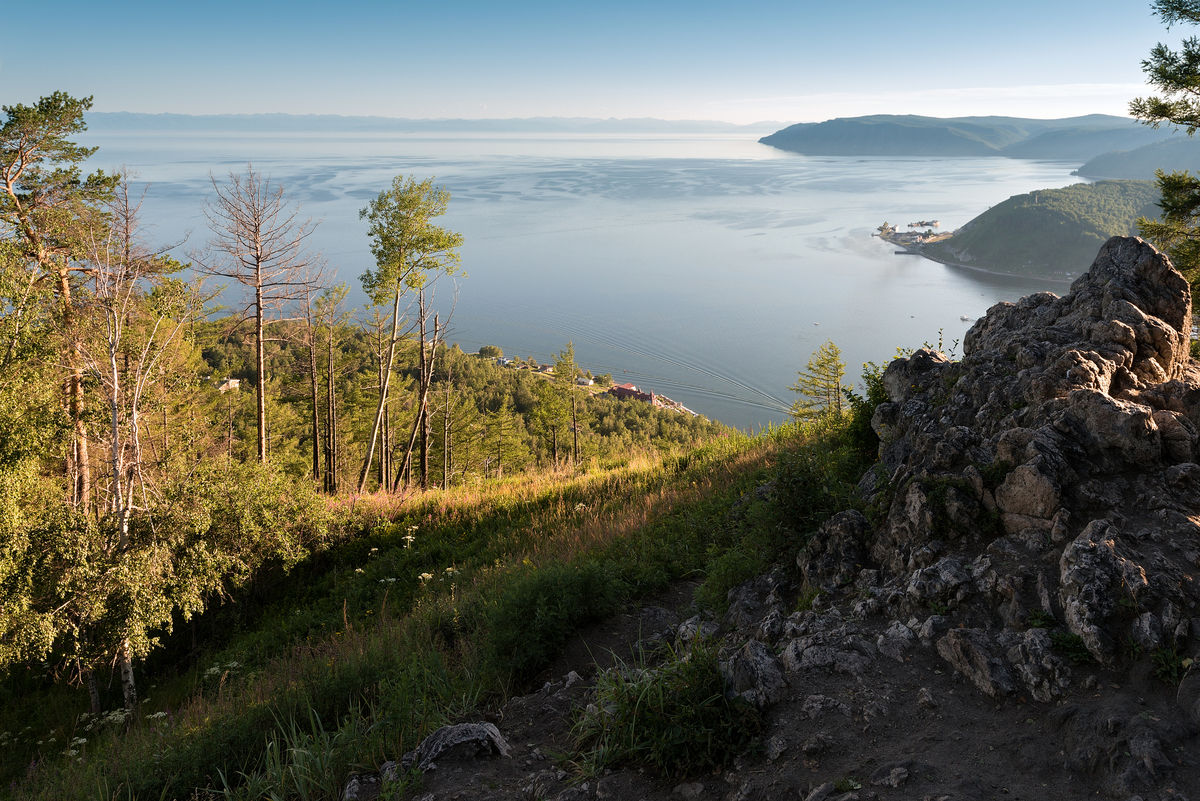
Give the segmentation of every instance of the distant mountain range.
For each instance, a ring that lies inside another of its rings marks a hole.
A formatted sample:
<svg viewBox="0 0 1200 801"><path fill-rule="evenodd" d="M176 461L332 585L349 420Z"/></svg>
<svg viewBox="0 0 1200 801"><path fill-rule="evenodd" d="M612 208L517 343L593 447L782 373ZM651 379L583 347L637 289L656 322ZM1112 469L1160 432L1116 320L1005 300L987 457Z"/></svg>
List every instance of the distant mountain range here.
<svg viewBox="0 0 1200 801"><path fill-rule="evenodd" d="M575 118L553 117L486 119L419 119L370 116L269 114L230 114L208 115L158 114L123 112L94 112L87 115L89 129L98 132L176 131L203 132L263 132L456 133L735 133L757 133L778 128L782 123L768 121L745 125L703 120L667 120L651 118Z"/></svg>
<svg viewBox="0 0 1200 801"><path fill-rule="evenodd" d="M1127 151L1184 138L1182 134L1165 129L1154 129L1129 118L1106 115L1095 115L1049 120L1006 117L975 117L941 118L906 115L875 115L792 125L760 139L762 143L784 150L810 155L849 156L991 156L1083 162L1114 151Z"/></svg>

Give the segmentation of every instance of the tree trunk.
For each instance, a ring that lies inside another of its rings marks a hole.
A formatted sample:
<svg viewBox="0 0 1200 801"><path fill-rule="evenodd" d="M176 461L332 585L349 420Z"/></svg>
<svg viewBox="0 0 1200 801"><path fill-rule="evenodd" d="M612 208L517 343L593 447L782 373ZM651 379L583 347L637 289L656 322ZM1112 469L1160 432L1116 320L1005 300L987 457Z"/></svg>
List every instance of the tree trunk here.
<svg viewBox="0 0 1200 801"><path fill-rule="evenodd" d="M99 715L102 711L102 705L97 681L94 670L89 669L83 672L85 683L88 691L90 711L93 716Z"/></svg>
<svg viewBox="0 0 1200 801"><path fill-rule="evenodd" d="M81 345L74 329L74 312L68 271L65 264L60 267L56 264L64 332L70 343L67 352L67 367L68 373L66 390L69 413L73 428L73 440L68 470L72 485L72 504L86 511L90 508L92 488L86 425L83 418L84 388Z"/></svg>
<svg viewBox="0 0 1200 801"><path fill-rule="evenodd" d="M125 639L121 644L118 659L125 709L132 711L137 706L137 691L133 672L131 654L131 646L129 640Z"/></svg>
<svg viewBox="0 0 1200 801"><path fill-rule="evenodd" d="M310 390L310 395L312 411L311 416L312 456L312 475L314 482L319 483L321 478L320 430L319 409L319 395L317 365L317 353L316 330L313 324L311 300L306 297L306 316L308 339Z"/></svg>
<svg viewBox="0 0 1200 801"><path fill-rule="evenodd" d="M267 461L267 441L265 395L265 360L263 290L261 280L255 286L255 327L256 369L257 373L256 386L256 407L257 449L258 461L265 465Z"/></svg>
<svg viewBox="0 0 1200 801"><path fill-rule="evenodd" d="M400 473L396 476L395 485L398 486L402 475L411 476L412 455L420 432L426 434L424 446L428 444L428 432L423 426L428 424L428 417L424 416L428 407L429 382L425 381L418 404L418 412L414 419L413 425ZM428 372L432 374L434 366L438 341L437 330L437 316L435 315L434 337L431 344L432 348L427 360ZM428 488L428 476L425 470L427 455L427 449L423 458L422 472L422 488Z"/></svg>
<svg viewBox="0 0 1200 801"><path fill-rule="evenodd" d="M326 418L326 447L325 451L326 461L325 485L327 493L334 494L337 490L336 417L334 375L334 336L332 315L331 311L327 345Z"/></svg>
<svg viewBox="0 0 1200 801"><path fill-rule="evenodd" d="M448 367L446 381L446 396L443 419L443 490L449 490L452 469L451 426L451 384L452 372Z"/></svg>
<svg viewBox="0 0 1200 801"><path fill-rule="evenodd" d="M420 378L419 385L421 401L418 411L420 423L420 478L422 490L427 490L429 486L429 453L430 423L426 401L429 378L428 360L426 350L426 331L425 327L426 317L424 294L422 290L419 301L420 306L419 323L419 341L420 353L419 362ZM435 318L435 339L436 337L436 322Z"/></svg>
<svg viewBox="0 0 1200 801"><path fill-rule="evenodd" d="M398 326L399 301L401 289L399 285L395 288L392 314L391 331L387 351L386 370L382 384L381 393L363 466L360 472L357 491L361 494L365 491L366 482L373 460L375 448L381 426L393 362Z"/></svg>
<svg viewBox="0 0 1200 801"><path fill-rule="evenodd" d="M573 443L573 466L578 467L579 457L579 453L578 432L579 434L577 415L577 393L572 389L572 421Z"/></svg>

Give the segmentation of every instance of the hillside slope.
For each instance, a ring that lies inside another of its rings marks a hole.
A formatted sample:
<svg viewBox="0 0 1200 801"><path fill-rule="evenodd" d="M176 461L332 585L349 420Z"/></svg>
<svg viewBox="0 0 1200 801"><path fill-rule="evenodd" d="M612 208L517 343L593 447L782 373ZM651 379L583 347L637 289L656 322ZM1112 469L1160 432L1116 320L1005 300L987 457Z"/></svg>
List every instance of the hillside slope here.
<svg viewBox="0 0 1200 801"><path fill-rule="evenodd" d="M950 239L927 245L920 251L932 259L1008 273L1072 279L1109 236L1134 234L1138 217L1157 217L1158 190L1152 181L1106 181L1093 184L1080 184L1058 189L1039 190L1009 198L975 218L957 230Z"/></svg>
<svg viewBox="0 0 1200 801"><path fill-rule="evenodd" d="M1065 298L1043 293L995 306L968 333L960 363L927 349L893 361L881 378L887 394L871 421L881 440L880 462L860 480L861 500L795 543L796 560L731 589L723 617L685 619L677 599L614 618L587 633L637 662L604 669L612 660L565 659L539 691L513 699L480 728L499 739L493 747L436 751L433 736L399 762L351 782L346 800L366 801L411 765L421 772L424 798L564 801L785 798L828 801L1103 799L1157 801L1195 798L1200 789L1200 671L1200 592L1192 579L1200 552L1200 369L1187 357L1191 310L1188 284L1161 254L1137 238L1113 238ZM679 748L744 735L736 720L702 720L691 713L715 700L671 702L713 653L692 644L704 632L716 646L726 699L763 714L756 746L730 765L680 767ZM569 737L584 748L554 759ZM783 497L779 482L763 491Z"/></svg>
<svg viewBox="0 0 1200 801"><path fill-rule="evenodd" d="M1075 173L1081 176L1098 179L1125 179L1152 180L1157 170L1200 172L1200 142L1186 137L1176 137L1133 149L1123 149L1097 156L1084 163Z"/></svg>

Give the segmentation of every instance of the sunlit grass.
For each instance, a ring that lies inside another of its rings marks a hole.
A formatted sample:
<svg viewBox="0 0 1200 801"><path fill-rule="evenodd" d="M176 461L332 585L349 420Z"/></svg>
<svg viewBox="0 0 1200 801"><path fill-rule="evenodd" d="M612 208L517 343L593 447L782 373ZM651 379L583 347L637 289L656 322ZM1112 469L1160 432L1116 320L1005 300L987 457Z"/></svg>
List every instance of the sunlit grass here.
<svg viewBox="0 0 1200 801"><path fill-rule="evenodd" d="M296 599L291 621L282 608L266 607L259 621L179 675L158 677L162 686L125 727L110 727L71 759L47 751L11 789L16 799L188 797L195 787L254 787L267 772L288 773L278 760L288 743L320 721L326 744L350 742L338 732L368 732L331 757L341 773L401 755L431 729L519 686L574 626L612 612L621 599L658 589L673 578L700 573L717 552L709 534L733 496L748 489L797 434L788 430L761 437L725 437L691 453L659 457L643 453L594 469L516 476L486 485L397 496L367 495L330 501L338 525L309 576L281 580L280 595ZM575 599L538 629L527 617L528 610L555 598ZM521 637L522 658L514 660L506 631ZM234 662L238 669L210 671Z"/></svg>

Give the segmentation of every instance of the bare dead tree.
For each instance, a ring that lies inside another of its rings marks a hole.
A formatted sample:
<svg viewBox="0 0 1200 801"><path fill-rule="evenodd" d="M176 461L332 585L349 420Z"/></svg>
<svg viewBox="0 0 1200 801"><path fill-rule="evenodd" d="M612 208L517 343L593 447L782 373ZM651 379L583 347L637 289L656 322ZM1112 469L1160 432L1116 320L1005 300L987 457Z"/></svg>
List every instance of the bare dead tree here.
<svg viewBox="0 0 1200 801"><path fill-rule="evenodd" d="M304 244L315 228L311 220L299 220L297 211L286 201L283 189L248 167L244 175L231 173L227 183L221 184L211 178L216 198L204 210L214 236L209 253L197 258L202 271L210 275L236 281L248 289L250 298L242 310L243 319L253 319L256 374L256 415L258 460L264 464L267 460L266 381L265 370L265 326L283 320L282 311L292 303L302 301L319 283L318 259L306 251Z"/></svg>

